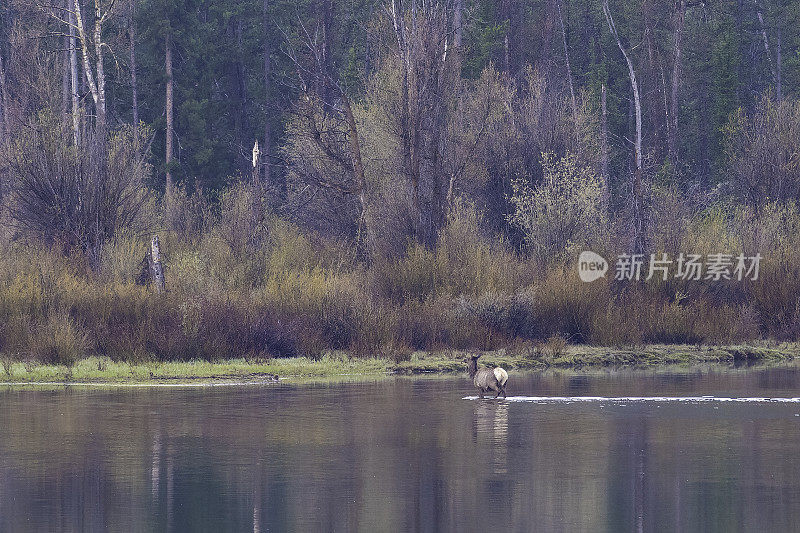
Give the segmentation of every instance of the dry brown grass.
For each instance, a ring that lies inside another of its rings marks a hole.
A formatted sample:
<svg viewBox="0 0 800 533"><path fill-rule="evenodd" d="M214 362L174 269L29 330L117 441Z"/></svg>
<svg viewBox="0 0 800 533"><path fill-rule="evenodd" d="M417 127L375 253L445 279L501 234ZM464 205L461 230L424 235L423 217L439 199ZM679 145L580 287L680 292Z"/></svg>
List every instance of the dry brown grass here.
<svg viewBox="0 0 800 533"><path fill-rule="evenodd" d="M570 264L551 264L542 271L499 241L481 233L473 214L449 221L439 245L433 251L413 244L402 258L376 258L372 263L357 262L344 246L310 237L283 220L264 218L260 244L235 238L236 224L228 226L229 238L223 238L214 224L199 236L167 231L164 243L168 291L165 296L134 284L144 245L134 237L121 238L106 248L100 272L93 271L78 257L31 242L3 243L0 258L0 354L17 361L69 364L89 354L125 361L163 361L243 357L253 360L302 355L316 358L329 351L345 351L362 358L383 354L397 361L407 360L413 350L457 349L485 350L538 343L552 360L565 351L565 343L625 346L653 343L684 344L748 342L760 338L800 339L800 233L796 208L774 206L757 217L717 209L687 223L684 245L710 251L714 242L730 242L749 253L758 250L765 257L759 282L700 283L696 282L623 283L604 280L583 284Z"/></svg>

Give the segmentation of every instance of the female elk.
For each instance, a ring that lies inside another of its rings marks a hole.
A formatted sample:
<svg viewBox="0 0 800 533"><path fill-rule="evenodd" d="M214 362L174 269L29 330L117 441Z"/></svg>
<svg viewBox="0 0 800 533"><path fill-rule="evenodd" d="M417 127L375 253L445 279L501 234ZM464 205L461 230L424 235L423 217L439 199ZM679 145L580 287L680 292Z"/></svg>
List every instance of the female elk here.
<svg viewBox="0 0 800 533"><path fill-rule="evenodd" d="M501 393L505 399L506 395L505 386L508 379L508 375L506 371L499 367L493 368L484 368L478 369L477 362L481 355L473 355L469 358L468 365L469 375L473 380L475 387L479 389L480 398L482 399L485 393L491 390L496 392L495 398L498 398Z"/></svg>

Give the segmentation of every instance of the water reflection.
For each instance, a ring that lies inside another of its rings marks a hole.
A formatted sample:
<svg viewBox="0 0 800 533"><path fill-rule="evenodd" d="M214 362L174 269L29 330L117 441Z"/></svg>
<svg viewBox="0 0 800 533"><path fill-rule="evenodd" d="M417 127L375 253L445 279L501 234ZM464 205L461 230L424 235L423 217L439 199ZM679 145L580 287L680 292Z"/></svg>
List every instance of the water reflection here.
<svg viewBox="0 0 800 533"><path fill-rule="evenodd" d="M107 390L63 389L55 391L0 390L0 531L38 530L251 531L403 531L505 529L516 531L674 531L793 530L800 521L800 467L795 460L800 440L799 404L563 403L543 404L461 400L472 389L466 378L402 380L337 385L248 387L219 390ZM800 373L793 369L706 371L678 374L624 372L595 375L552 373L513 377L514 394L563 396L573 394L623 397L649 395L799 396Z"/></svg>
<svg viewBox="0 0 800 533"><path fill-rule="evenodd" d="M160 474L161 452L161 438L158 432L156 433L153 438L152 456L151 479L151 489L153 498L157 498L159 491Z"/></svg>
<svg viewBox="0 0 800 533"><path fill-rule="evenodd" d="M261 508L262 500L261 491L263 466L259 461L256 464L253 486L253 533L261 533Z"/></svg>
<svg viewBox="0 0 800 533"><path fill-rule="evenodd" d="M487 401L475 401L475 428L473 441L480 448L487 448L491 456L492 471L496 474L506 474L508 470L508 416L509 402Z"/></svg>

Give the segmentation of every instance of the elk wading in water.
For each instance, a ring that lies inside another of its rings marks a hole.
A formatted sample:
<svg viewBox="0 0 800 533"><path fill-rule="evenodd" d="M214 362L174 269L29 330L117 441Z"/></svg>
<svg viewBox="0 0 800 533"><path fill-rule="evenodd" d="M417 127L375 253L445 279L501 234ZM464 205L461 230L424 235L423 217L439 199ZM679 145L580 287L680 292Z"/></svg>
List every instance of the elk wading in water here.
<svg viewBox="0 0 800 533"><path fill-rule="evenodd" d="M479 389L480 398L483 399L485 393L491 390L496 391L495 399L501 394L506 398L505 386L508 379L508 375L506 371L500 367L492 368L484 368L478 369L477 363L481 355L473 355L469 357L468 366L469 375L473 380L475 387Z"/></svg>

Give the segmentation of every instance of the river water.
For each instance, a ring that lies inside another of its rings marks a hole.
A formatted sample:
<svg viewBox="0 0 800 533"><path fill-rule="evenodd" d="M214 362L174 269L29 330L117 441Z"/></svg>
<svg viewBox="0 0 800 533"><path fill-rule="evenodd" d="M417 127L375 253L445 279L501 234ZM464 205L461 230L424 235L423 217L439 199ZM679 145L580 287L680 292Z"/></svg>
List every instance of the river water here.
<svg viewBox="0 0 800 533"><path fill-rule="evenodd" d="M800 531L800 400L772 401L800 397L800 369L791 367L749 370L713 368L664 372L622 370L597 373L558 372L510 374L509 401L477 400L467 377L397 378L341 383L256 385L180 388L0 387L0 531L570 531Z"/></svg>

